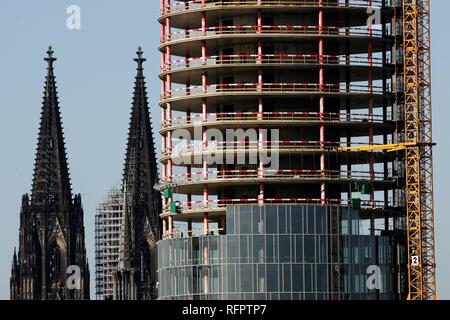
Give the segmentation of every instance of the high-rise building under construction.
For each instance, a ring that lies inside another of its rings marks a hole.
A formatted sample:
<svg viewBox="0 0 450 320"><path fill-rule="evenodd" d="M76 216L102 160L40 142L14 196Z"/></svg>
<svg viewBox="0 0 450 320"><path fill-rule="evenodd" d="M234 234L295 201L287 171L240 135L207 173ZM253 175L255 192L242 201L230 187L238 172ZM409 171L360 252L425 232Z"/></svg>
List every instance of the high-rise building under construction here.
<svg viewBox="0 0 450 320"><path fill-rule="evenodd" d="M118 267L120 244L120 235L121 223L123 220L123 214L124 196L123 192L116 188L112 188L108 193L104 201L98 206L95 217L95 248L96 262L95 266L96 282L96 300L112 300L114 295L114 275Z"/></svg>
<svg viewBox="0 0 450 320"><path fill-rule="evenodd" d="M431 299L435 297L431 146L431 109L429 97L429 2L422 0L277 0L181 1L161 0L161 54L162 161L163 173L160 188L164 195L163 238L158 245L159 299Z"/></svg>

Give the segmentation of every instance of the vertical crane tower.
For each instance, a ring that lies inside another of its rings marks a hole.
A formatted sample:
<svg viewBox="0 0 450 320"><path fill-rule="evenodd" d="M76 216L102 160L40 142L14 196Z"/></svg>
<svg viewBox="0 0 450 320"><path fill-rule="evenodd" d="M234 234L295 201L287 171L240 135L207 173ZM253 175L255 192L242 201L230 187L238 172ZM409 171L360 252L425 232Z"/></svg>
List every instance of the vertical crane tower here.
<svg viewBox="0 0 450 320"><path fill-rule="evenodd" d="M432 161L432 121L431 98L430 29L430 0L403 0L404 91L405 95L405 143L410 143L414 145L406 148L406 190L407 224L408 250L409 262L408 266L409 300L432 300L437 298L435 272L434 223Z"/></svg>

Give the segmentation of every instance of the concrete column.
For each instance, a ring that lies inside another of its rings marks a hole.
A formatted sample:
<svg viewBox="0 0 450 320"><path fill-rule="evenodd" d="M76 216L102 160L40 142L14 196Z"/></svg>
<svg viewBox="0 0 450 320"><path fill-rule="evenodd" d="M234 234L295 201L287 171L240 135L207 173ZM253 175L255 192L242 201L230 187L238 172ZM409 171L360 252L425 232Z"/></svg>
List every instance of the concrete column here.
<svg viewBox="0 0 450 320"><path fill-rule="evenodd" d="M167 140L168 144L167 148L168 148L167 152L169 159L168 157L167 180L169 181L173 181L173 160L172 162L173 148L172 131L168 131L167 134ZM171 103L167 103L167 116L168 118L167 120L171 125L172 121L172 112Z"/></svg>
<svg viewBox="0 0 450 320"><path fill-rule="evenodd" d="M259 190L258 203L261 207L264 205L265 193L265 184L261 181L259 185ZM263 70L262 65L258 69L258 89L261 93L264 87ZM264 110L263 99L260 95L258 103L258 120L262 121L264 118ZM258 38L258 63L261 64L263 63L263 47L262 38ZM262 34L263 13L261 9L258 12L257 25L258 23L258 33ZM264 166L262 160L259 156L258 173L259 179L263 179L264 175ZM258 145L259 149L264 148L265 140L264 142L264 137L261 127L259 130L259 138Z"/></svg>
<svg viewBox="0 0 450 320"><path fill-rule="evenodd" d="M208 184L204 183L203 186L203 197L204 207L208 209L209 203L209 195ZM202 105L203 121L207 123L208 115L208 107L207 100L205 97L202 101ZM206 151L208 147L208 139L207 134L206 127L202 126L202 134L203 150ZM208 90L208 76L206 72L202 72L202 81L203 93L206 94ZM206 41L202 41L202 62L205 66L207 61L207 56ZM206 36L206 12L203 10L201 18L202 34ZM209 170L207 161L204 158L203 163L203 176L204 180L208 180L208 170ZM205 213L204 218L204 233L207 234L209 229L209 217L208 213ZM202 0L202 8L206 7L206 1Z"/></svg>
<svg viewBox="0 0 450 320"><path fill-rule="evenodd" d="M166 90L168 96L172 97L172 78L171 74L168 74L166 80ZM168 162L167 175L168 181L173 181L173 161L169 158ZM172 155L172 150L173 144L172 137L172 133L170 130L167 134L168 146L168 154L170 158ZM166 38L169 42L171 38L171 19L169 16L166 20ZM172 107L170 101L167 105L167 117L166 122L167 120L168 125L172 125ZM166 49L166 60L167 64L171 67L172 62L171 49L170 44ZM169 13L170 9L171 2L170 0L166 0L166 6Z"/></svg>
<svg viewBox="0 0 450 320"><path fill-rule="evenodd" d="M368 82L368 90L370 95L374 94L373 93L373 74L372 70L373 62L372 34L372 33L371 27L368 31L369 35L368 53L368 63L369 67ZM369 99L368 111L370 127L369 131L369 145L374 145L373 115L374 100L371 96ZM373 153L369 153L370 178L372 182L375 178L374 167L374 158ZM374 191L372 189L370 197L370 205L372 208L375 207L374 195ZM374 234L374 222L371 218L371 228ZM372 0L369 0L368 6L372 6Z"/></svg>
<svg viewBox="0 0 450 320"><path fill-rule="evenodd" d="M169 235L170 239L173 239L173 217L171 216L170 215L168 219Z"/></svg>
<svg viewBox="0 0 450 320"><path fill-rule="evenodd" d="M166 237L167 233L167 221L165 217L163 220L163 239Z"/></svg>
<svg viewBox="0 0 450 320"><path fill-rule="evenodd" d="M320 157L320 164L321 176L325 177L326 164L325 163L325 151L324 153L325 145L325 129L324 125L320 125L320 146L322 150L322 153ZM321 95L319 105L320 118L323 122L324 119L325 107L325 97ZM322 182L320 189L320 194L321 204L324 205L326 204L326 184ZM325 83L324 74L324 70L323 65L319 71L319 86L321 91L325 90L324 89ZM319 60L321 65L323 64L324 46L324 40L321 38L319 41ZM319 33L322 34L323 20L323 13L322 9L319 12ZM323 6L323 0L320 0L318 5Z"/></svg>
<svg viewBox="0 0 450 320"><path fill-rule="evenodd" d="M189 220L188 223L188 236L191 237L192 237L192 220Z"/></svg>
<svg viewBox="0 0 450 320"><path fill-rule="evenodd" d="M188 209L192 209L192 193L188 192L187 195L187 207ZM187 166L187 180L190 181L192 180L192 168L191 166Z"/></svg>

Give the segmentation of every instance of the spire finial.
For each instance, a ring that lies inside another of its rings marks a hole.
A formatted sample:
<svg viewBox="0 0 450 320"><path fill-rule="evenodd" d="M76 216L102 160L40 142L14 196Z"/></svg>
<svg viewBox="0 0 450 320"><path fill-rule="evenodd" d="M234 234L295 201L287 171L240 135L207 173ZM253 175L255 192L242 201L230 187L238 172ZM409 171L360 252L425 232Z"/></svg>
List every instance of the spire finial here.
<svg viewBox="0 0 450 320"><path fill-rule="evenodd" d="M143 58L143 52L141 47L138 47L138 51L136 52L137 56L137 58L133 60L136 61L138 65L138 69L142 69L143 68L143 64L146 60L147 59Z"/></svg>
<svg viewBox="0 0 450 320"><path fill-rule="evenodd" d="M13 266L16 266L17 264L17 256L16 247L14 247L13 262Z"/></svg>
<svg viewBox="0 0 450 320"><path fill-rule="evenodd" d="M57 60L57 59L53 57L54 52L52 46L49 46L48 51L47 50L48 58L47 56L44 60L48 62L48 67L51 68L53 67L53 62Z"/></svg>

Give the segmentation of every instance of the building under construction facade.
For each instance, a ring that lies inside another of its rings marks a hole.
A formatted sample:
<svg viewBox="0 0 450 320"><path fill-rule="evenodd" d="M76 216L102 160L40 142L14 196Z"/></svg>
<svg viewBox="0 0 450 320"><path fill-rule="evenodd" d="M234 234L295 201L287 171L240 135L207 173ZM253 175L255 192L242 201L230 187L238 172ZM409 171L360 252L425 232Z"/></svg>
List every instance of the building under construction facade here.
<svg viewBox="0 0 450 320"><path fill-rule="evenodd" d="M112 300L114 292L114 274L118 267L120 240L120 231L123 212L123 207L124 197L123 192L118 189L113 188L108 194L104 202L100 204L97 210L95 218L95 243L96 265L96 296L97 300Z"/></svg>
<svg viewBox="0 0 450 320"><path fill-rule="evenodd" d="M162 178L159 187L163 195L163 238L158 245L159 299L430 299L434 297L434 245L432 224L431 113L427 83L429 68L427 57L428 33L428 1L372 0L275 0L185 1L161 0L161 38Z"/></svg>

